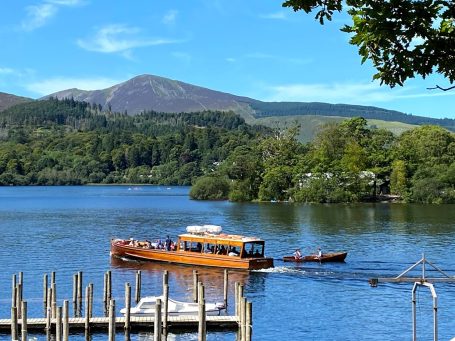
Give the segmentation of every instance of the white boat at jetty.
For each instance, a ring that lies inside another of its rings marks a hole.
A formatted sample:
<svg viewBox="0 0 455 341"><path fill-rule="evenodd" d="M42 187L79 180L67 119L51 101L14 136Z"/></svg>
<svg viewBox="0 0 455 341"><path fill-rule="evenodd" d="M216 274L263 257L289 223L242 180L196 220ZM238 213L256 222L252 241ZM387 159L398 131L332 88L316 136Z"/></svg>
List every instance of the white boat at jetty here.
<svg viewBox="0 0 455 341"><path fill-rule="evenodd" d="M162 308L164 304L164 295L161 296L148 296L141 298L136 306L130 308L130 316L154 316L155 312L156 302L159 298L162 302ZM187 302L183 302L175 300L168 298L168 312L169 316L177 316L194 315L198 315L199 307L198 303ZM208 315L220 315L221 311L226 309L223 303L217 303L205 303L206 313ZM122 308L119 313L126 314L126 308Z"/></svg>

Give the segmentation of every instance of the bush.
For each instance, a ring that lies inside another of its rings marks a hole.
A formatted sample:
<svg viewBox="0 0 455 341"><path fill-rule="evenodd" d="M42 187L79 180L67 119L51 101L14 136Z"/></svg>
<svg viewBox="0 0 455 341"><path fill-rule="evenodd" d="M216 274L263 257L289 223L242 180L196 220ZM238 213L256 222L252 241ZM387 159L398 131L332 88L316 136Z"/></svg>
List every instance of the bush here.
<svg viewBox="0 0 455 341"><path fill-rule="evenodd" d="M229 188L230 188L229 183L227 179L223 177L207 176L198 179L192 187L189 194L191 199L204 200L225 200L228 198Z"/></svg>

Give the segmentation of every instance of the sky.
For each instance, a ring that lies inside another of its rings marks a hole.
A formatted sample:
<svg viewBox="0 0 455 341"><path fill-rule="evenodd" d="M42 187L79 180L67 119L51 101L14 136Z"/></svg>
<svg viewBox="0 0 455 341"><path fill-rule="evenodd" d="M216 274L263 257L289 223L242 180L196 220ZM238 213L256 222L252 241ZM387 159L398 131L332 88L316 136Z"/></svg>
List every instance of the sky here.
<svg viewBox="0 0 455 341"><path fill-rule="evenodd" d="M375 70L368 61L362 65L357 48L349 44L349 35L338 30L351 19L344 13L336 14L333 21L321 26L312 15L281 7L283 1L269 0L88 0L3 0L0 15L0 91L25 97L38 98L60 90L75 88L87 90L103 89L143 74L150 74L177 80L215 90L265 101L290 101L340 103L375 106L415 115L442 118L455 118L454 100L455 91L427 90L435 85L448 86L448 81L440 76L434 75L426 79L416 78L392 89L372 80Z"/></svg>

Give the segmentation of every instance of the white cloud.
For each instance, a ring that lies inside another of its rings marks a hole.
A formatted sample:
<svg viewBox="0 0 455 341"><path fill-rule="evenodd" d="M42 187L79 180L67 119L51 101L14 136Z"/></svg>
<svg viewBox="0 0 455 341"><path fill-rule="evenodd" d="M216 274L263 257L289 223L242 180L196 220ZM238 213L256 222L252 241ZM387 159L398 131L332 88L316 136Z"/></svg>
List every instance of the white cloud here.
<svg viewBox="0 0 455 341"><path fill-rule="evenodd" d="M26 18L22 21L21 26L23 30L28 31L32 31L38 28L43 26L53 17L58 13L59 7L64 6L74 6L82 4L82 0L47 0L37 5L32 5L25 8L27 14Z"/></svg>
<svg viewBox="0 0 455 341"><path fill-rule="evenodd" d="M277 12L259 15L259 17L263 19L280 20L287 20L288 18L286 13L287 12L281 11Z"/></svg>
<svg viewBox="0 0 455 341"><path fill-rule="evenodd" d="M229 57L225 59L227 62L231 63L235 63L237 60L235 58Z"/></svg>
<svg viewBox="0 0 455 341"><path fill-rule="evenodd" d="M178 14L178 11L174 10L171 10L167 12L162 19L162 22L167 25L171 25L175 24L176 19Z"/></svg>
<svg viewBox="0 0 455 341"><path fill-rule="evenodd" d="M14 72L14 70L10 68L4 67L0 67L0 75L5 74L13 74Z"/></svg>
<svg viewBox="0 0 455 341"><path fill-rule="evenodd" d="M91 90L104 89L110 87L123 81L123 80L99 77L93 78L74 78L57 77L53 78L50 78L30 83L25 85L25 88L29 91L42 96L68 89L75 88L86 90Z"/></svg>
<svg viewBox="0 0 455 341"><path fill-rule="evenodd" d="M455 95L455 93L427 92L418 92L414 93L415 88L412 87L391 89L387 87L381 86L375 82L369 83L344 83L322 84L291 84L265 87L270 94L264 101L290 101L313 102L343 103L348 104L357 104L370 105L377 103L391 102L397 100L412 99L425 97L444 96Z"/></svg>
<svg viewBox="0 0 455 341"><path fill-rule="evenodd" d="M132 27L125 25L115 24L103 27L97 31L93 39L89 40L78 39L77 44L82 48L91 51L105 53L115 53L120 52L125 55L125 52L135 48L158 45L177 43L178 41L166 39L158 38L153 39L149 38L141 38L136 35L140 33L140 29L136 27ZM131 57L130 53L126 54Z"/></svg>
<svg viewBox="0 0 455 341"><path fill-rule="evenodd" d="M58 9L55 5L48 3L42 3L44 4L34 5L26 7L27 17L22 22L22 28L26 31L31 31L45 25L49 19L53 17L57 13Z"/></svg>

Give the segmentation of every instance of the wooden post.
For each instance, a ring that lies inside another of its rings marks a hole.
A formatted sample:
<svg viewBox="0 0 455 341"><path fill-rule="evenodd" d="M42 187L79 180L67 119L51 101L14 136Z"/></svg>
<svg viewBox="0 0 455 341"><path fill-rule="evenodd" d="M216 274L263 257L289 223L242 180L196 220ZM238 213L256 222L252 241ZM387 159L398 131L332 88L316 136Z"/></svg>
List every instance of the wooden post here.
<svg viewBox="0 0 455 341"><path fill-rule="evenodd" d="M224 269L224 279L223 294L224 302L223 302L226 309L227 309L228 301L228 270L226 269Z"/></svg>
<svg viewBox="0 0 455 341"><path fill-rule="evenodd" d="M47 299L48 281L48 275L46 274L44 274L43 279L43 301L44 311L46 311L47 307Z"/></svg>
<svg viewBox="0 0 455 341"><path fill-rule="evenodd" d="M109 329L108 340L111 341L115 341L115 300L110 300L109 307Z"/></svg>
<svg viewBox="0 0 455 341"><path fill-rule="evenodd" d="M90 312L89 307L90 301L89 303L90 297L90 292L89 294L90 289L88 285L86 288L85 303L86 301L85 318L85 329L87 332L90 328Z"/></svg>
<svg viewBox="0 0 455 341"><path fill-rule="evenodd" d="M77 281L77 299L78 315L81 316L82 316L82 311L83 293L83 275L82 271L80 271L78 272Z"/></svg>
<svg viewBox="0 0 455 341"><path fill-rule="evenodd" d="M246 303L247 301L245 297L242 297L240 302L241 316L240 320L241 322L241 340L245 341L246 339Z"/></svg>
<svg viewBox="0 0 455 341"><path fill-rule="evenodd" d="M235 316L239 317L239 287L240 283L239 282L235 282L234 289L234 304Z"/></svg>
<svg viewBox="0 0 455 341"><path fill-rule="evenodd" d="M17 305L17 295L16 290L17 292L17 287L16 274L15 274L13 275L12 276L12 302L11 307L16 307Z"/></svg>
<svg viewBox="0 0 455 341"><path fill-rule="evenodd" d="M72 297L72 301L74 309L75 314L74 314L76 317L77 307L77 291L78 277L78 273L74 273L76 274L73 274L73 280Z"/></svg>
<svg viewBox="0 0 455 341"><path fill-rule="evenodd" d="M107 307L107 275L107 271L104 275L103 295L103 297L104 309L106 315Z"/></svg>
<svg viewBox="0 0 455 341"><path fill-rule="evenodd" d="M51 295L52 293L51 301L52 313L52 317L55 318L56 316L57 303L55 302L57 301L56 294L56 284L57 283L53 282L51 284ZM55 279L55 276L54 277Z"/></svg>
<svg viewBox="0 0 455 341"><path fill-rule="evenodd" d="M53 271L51 273L51 284L56 282L56 273L57 272Z"/></svg>
<svg viewBox="0 0 455 341"><path fill-rule="evenodd" d="M109 303L112 298L112 274L110 270L108 270L107 273L107 300Z"/></svg>
<svg viewBox="0 0 455 341"><path fill-rule="evenodd" d="M252 339L252 302L247 302L246 305L246 320L245 318L246 330L245 332L246 336L246 341L251 341Z"/></svg>
<svg viewBox="0 0 455 341"><path fill-rule="evenodd" d="M13 306L12 308L11 306L11 337L13 341L16 340L18 340L18 329L17 312L17 308Z"/></svg>
<svg viewBox="0 0 455 341"><path fill-rule="evenodd" d="M161 299L157 299L156 302L155 308L154 323L154 341L161 341L161 310L162 304Z"/></svg>
<svg viewBox="0 0 455 341"><path fill-rule="evenodd" d="M90 318L93 317L93 303L94 291L94 287L93 283L89 283L89 305L87 309L89 310L89 316Z"/></svg>
<svg viewBox="0 0 455 341"><path fill-rule="evenodd" d="M47 300L48 304L46 310L46 330L49 331L51 330L51 325L52 311L51 306L52 288L49 288L48 293L48 298Z"/></svg>
<svg viewBox="0 0 455 341"><path fill-rule="evenodd" d="M18 318L21 318L21 307L22 299L21 297L22 285L20 282L15 286L17 287L16 294L17 295L16 302L17 312Z"/></svg>
<svg viewBox="0 0 455 341"><path fill-rule="evenodd" d="M69 302L68 300L64 300L63 303L63 341L69 341Z"/></svg>
<svg viewBox="0 0 455 341"><path fill-rule="evenodd" d="M62 307L57 307L56 312L56 336L55 340L57 341L61 341L62 333Z"/></svg>
<svg viewBox="0 0 455 341"><path fill-rule="evenodd" d="M168 316L169 296L169 286L168 284L164 284L163 293L164 302L163 303L163 329L165 334L167 335L168 321Z"/></svg>
<svg viewBox="0 0 455 341"><path fill-rule="evenodd" d="M131 330L130 329L130 318L131 298L131 287L129 283L125 283L125 307L126 311L125 316L125 322L124 329L127 331Z"/></svg>
<svg viewBox="0 0 455 341"><path fill-rule="evenodd" d="M27 321L27 303L26 301L22 301L22 317L21 330L21 334L22 340L26 341L27 339L27 328L28 330Z"/></svg>
<svg viewBox="0 0 455 341"><path fill-rule="evenodd" d="M135 302L138 303L140 299L141 295L141 272L139 269L136 273L136 285L135 298Z"/></svg>
<svg viewBox="0 0 455 341"><path fill-rule="evenodd" d="M163 288L164 290L164 286L169 284L169 275L168 270L164 270L163 275Z"/></svg>
<svg viewBox="0 0 455 341"><path fill-rule="evenodd" d="M199 306L198 315L198 341L205 341L206 339L206 319L205 298L205 292L203 284L200 282L198 282L198 308Z"/></svg>
<svg viewBox="0 0 455 341"><path fill-rule="evenodd" d="M193 300L194 302L198 302L198 283L199 281L198 276L199 278L197 270L193 270Z"/></svg>

